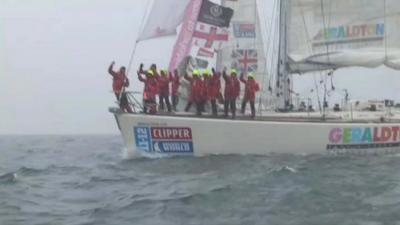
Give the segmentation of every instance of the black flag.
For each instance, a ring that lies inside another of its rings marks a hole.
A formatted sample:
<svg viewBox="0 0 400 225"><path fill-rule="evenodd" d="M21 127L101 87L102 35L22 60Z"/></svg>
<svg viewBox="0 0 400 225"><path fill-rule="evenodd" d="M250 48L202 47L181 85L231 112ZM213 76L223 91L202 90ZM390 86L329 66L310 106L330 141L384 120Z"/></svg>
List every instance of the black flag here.
<svg viewBox="0 0 400 225"><path fill-rule="evenodd" d="M207 0L204 0L202 4L198 20L200 22L220 27L228 27L230 26L230 22L234 12L231 8L223 7L217 4L211 2Z"/></svg>

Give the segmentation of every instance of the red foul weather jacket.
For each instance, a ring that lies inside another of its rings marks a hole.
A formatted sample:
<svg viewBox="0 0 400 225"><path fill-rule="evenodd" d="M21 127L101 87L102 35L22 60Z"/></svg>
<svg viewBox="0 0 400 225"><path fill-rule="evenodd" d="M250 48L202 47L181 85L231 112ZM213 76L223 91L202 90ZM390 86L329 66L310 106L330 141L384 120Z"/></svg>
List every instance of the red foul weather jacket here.
<svg viewBox="0 0 400 225"><path fill-rule="evenodd" d="M245 84L245 89L244 100L247 101L255 101L256 92L260 90L259 85L254 79L249 79L245 80L242 74L239 80Z"/></svg>
<svg viewBox="0 0 400 225"><path fill-rule="evenodd" d="M189 81L191 86L191 90L189 98L189 101L199 102L204 100L204 83L201 78L196 76L194 77L190 77L187 75L185 75L185 79Z"/></svg>
<svg viewBox="0 0 400 225"><path fill-rule="evenodd" d="M149 76L141 77L143 76L141 72L138 72L138 79L142 82L144 82L144 89L143 96L145 100L155 98L158 92L158 78L155 76Z"/></svg>
<svg viewBox="0 0 400 225"><path fill-rule="evenodd" d="M170 88L169 89L169 84L171 80L170 81L170 76L162 76L162 75L158 78L159 90L159 95L164 97L168 97L169 96L169 92Z"/></svg>
<svg viewBox="0 0 400 225"><path fill-rule="evenodd" d="M208 82L208 89L207 93L208 97L210 100L214 100L218 98L219 96L220 91L221 87L221 83L220 79L221 75L220 73L213 73L213 74L212 78L211 76Z"/></svg>
<svg viewBox="0 0 400 225"><path fill-rule="evenodd" d="M227 76L225 72L223 73L223 77L225 81L225 90L224 95L225 99L231 99L239 97L240 93L240 83L238 78L236 77L238 76Z"/></svg>
<svg viewBox="0 0 400 225"><path fill-rule="evenodd" d="M113 86L113 91L116 93L120 93L124 85L127 87L129 86L129 80L124 73L119 72L115 72L111 70L108 72L112 75L113 79L112 88Z"/></svg>

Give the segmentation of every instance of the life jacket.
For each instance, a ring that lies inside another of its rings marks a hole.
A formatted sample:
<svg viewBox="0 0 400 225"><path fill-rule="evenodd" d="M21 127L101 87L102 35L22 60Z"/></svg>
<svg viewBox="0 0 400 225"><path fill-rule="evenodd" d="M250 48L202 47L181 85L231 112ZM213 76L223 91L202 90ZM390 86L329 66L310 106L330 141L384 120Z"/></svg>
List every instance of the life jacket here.
<svg viewBox="0 0 400 225"><path fill-rule="evenodd" d="M245 82L245 92L244 99L248 101L255 101L256 92L260 90L259 85L254 79L250 79Z"/></svg>
<svg viewBox="0 0 400 225"><path fill-rule="evenodd" d="M169 88L170 78L167 76L160 76L158 80L159 88L159 94L160 96L164 96L168 97L169 95Z"/></svg>

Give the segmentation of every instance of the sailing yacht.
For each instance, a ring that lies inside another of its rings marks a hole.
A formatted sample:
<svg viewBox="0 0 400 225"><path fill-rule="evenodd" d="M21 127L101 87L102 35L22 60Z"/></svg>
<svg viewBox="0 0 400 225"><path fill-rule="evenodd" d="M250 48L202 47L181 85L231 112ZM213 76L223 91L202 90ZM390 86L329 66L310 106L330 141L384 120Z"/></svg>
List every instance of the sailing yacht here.
<svg viewBox="0 0 400 225"><path fill-rule="evenodd" d="M148 115L140 112L141 104L132 96L134 105L138 110L134 113L125 113L116 108L111 108L128 150L144 156L173 156L177 155L200 156L214 154L247 154L264 155L273 153L310 154L332 153L337 154L392 153L400 151L400 113L384 101L349 101L347 95L343 105L336 105L332 110L327 107L327 82L324 82L323 99L318 110L313 110L309 101L303 101L293 92L293 75L312 76L317 73L326 81L338 70L349 67L360 67L373 68L383 65L398 70L400 66L400 7L397 0L275 0L272 20L266 22L258 0L227 0L219 1L197 0L154 0L137 43L169 35L176 35L176 40L169 67L171 71L178 68L181 74L188 73L194 68L234 68L243 73L253 72L263 87L258 97L258 112L255 120L245 117L239 117L235 120L209 116L198 117L190 113ZM183 84L180 91L184 102L187 85ZM166 6L173 6L174 13L165 13Z"/></svg>

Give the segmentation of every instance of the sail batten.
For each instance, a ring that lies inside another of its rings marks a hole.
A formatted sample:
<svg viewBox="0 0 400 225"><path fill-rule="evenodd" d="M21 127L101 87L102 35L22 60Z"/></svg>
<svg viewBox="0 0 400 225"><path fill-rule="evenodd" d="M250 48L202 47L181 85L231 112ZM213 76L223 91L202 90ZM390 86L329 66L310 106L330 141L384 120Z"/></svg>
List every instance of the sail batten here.
<svg viewBox="0 0 400 225"><path fill-rule="evenodd" d="M288 46L289 68L291 73L302 73L321 70L321 64L323 69L335 69L345 67L377 67L383 65L396 69L400 69L400 56L399 52L400 48L400 28L400 4L395 0L287 0L289 4L287 9L288 17Z"/></svg>

